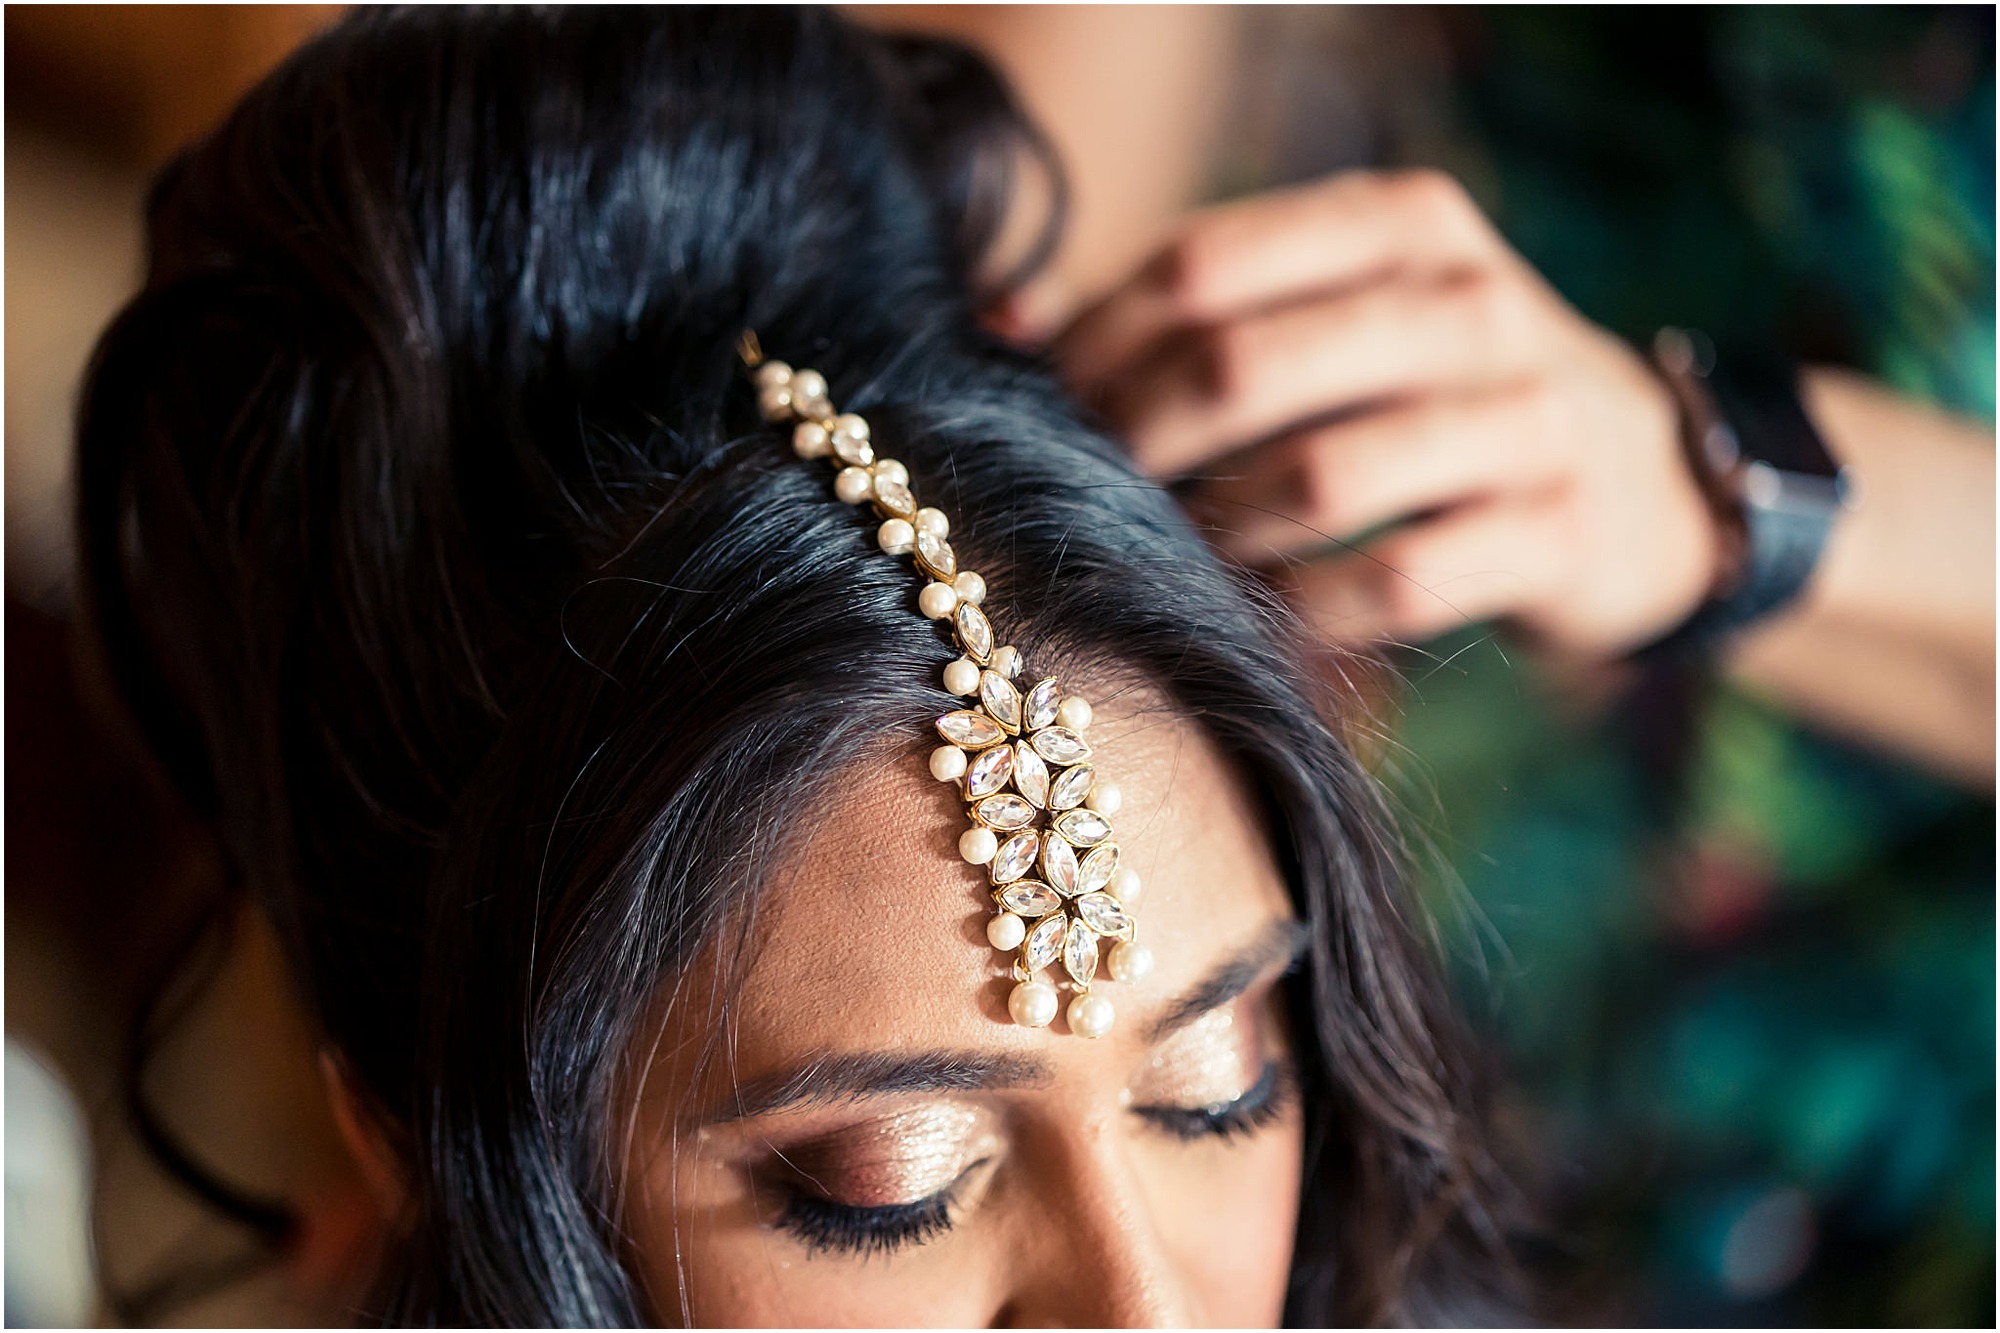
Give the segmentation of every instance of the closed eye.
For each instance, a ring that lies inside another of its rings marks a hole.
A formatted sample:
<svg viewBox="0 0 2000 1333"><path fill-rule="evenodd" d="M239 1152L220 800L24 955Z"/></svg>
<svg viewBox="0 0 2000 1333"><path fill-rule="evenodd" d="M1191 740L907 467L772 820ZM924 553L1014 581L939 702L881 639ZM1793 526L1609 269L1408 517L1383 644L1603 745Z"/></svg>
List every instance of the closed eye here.
<svg viewBox="0 0 2000 1333"><path fill-rule="evenodd" d="M785 1208L777 1223L804 1243L809 1252L828 1252L857 1255L887 1254L906 1245L921 1244L951 1229L951 1206L966 1181L990 1159L979 1159L943 1190L925 1198L900 1205L869 1206L845 1204L797 1186L789 1187Z"/></svg>
<svg viewBox="0 0 2000 1333"><path fill-rule="evenodd" d="M964 1185L989 1159L981 1158L944 1189L921 1200L886 1206L860 1206L843 1203L796 1185L787 1187L788 1197L777 1224L796 1236L809 1251L865 1256L890 1253L905 1246L923 1244L952 1229L952 1207ZM1289 1060L1268 1061L1256 1082L1240 1096L1224 1103L1198 1107L1141 1106L1132 1109L1142 1120L1181 1141L1245 1139L1285 1116L1296 1095L1296 1078Z"/></svg>
<svg viewBox="0 0 2000 1333"><path fill-rule="evenodd" d="M1288 1110L1296 1094L1296 1078L1289 1061L1275 1060L1267 1063L1256 1082L1240 1096L1228 1102L1199 1107L1134 1106L1133 1112L1154 1126L1184 1141L1212 1138L1230 1139L1249 1136L1280 1119Z"/></svg>

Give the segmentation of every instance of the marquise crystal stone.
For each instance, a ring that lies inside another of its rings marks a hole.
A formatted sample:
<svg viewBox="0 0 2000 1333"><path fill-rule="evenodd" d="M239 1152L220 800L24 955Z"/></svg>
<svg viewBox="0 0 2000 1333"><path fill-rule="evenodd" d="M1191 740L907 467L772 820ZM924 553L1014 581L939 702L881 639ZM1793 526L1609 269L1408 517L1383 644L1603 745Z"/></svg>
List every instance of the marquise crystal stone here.
<svg viewBox="0 0 2000 1333"><path fill-rule="evenodd" d="M1117 867L1119 855L1117 845L1106 842L1096 847L1082 860L1077 881L1079 894L1092 894L1103 890L1109 883Z"/></svg>
<svg viewBox="0 0 2000 1333"><path fill-rule="evenodd" d="M1064 913L1047 914L1031 929L1021 948L1019 961L1023 969L1030 974L1051 964L1060 955L1069 920Z"/></svg>
<svg viewBox="0 0 2000 1333"><path fill-rule="evenodd" d="M992 883L1005 884L1021 879L1034 864L1040 846L1040 835L1032 831L1015 834L1002 844L989 866Z"/></svg>
<svg viewBox="0 0 2000 1333"><path fill-rule="evenodd" d="M1068 842L1059 837L1047 837L1043 842L1041 857L1043 873L1050 885L1066 896L1074 896L1078 891L1079 864L1075 852Z"/></svg>
<svg viewBox="0 0 2000 1333"><path fill-rule="evenodd" d="M1048 808L1055 811L1067 810L1082 804L1088 796L1094 777L1094 768L1087 763L1064 770L1052 783L1048 801Z"/></svg>
<svg viewBox="0 0 2000 1333"><path fill-rule="evenodd" d="M1034 819L1034 808L1018 795L1010 793L986 797L973 806L973 814L981 823L997 831L1009 831L1024 828Z"/></svg>
<svg viewBox="0 0 2000 1333"><path fill-rule="evenodd" d="M1019 880L1008 884L996 892L996 899L1006 910L1029 919L1047 916L1061 907L1063 899L1047 885L1035 880Z"/></svg>
<svg viewBox="0 0 2000 1333"><path fill-rule="evenodd" d="M1078 987L1087 987L1095 975L1099 956L1098 939L1090 930L1073 921L1068 929L1063 950L1064 967Z"/></svg>
<svg viewBox="0 0 2000 1333"><path fill-rule="evenodd" d="M1105 840L1111 833L1110 823L1098 813L1087 809L1074 809L1063 813L1055 819L1053 826L1063 838L1080 847L1092 847Z"/></svg>
<svg viewBox="0 0 2000 1333"><path fill-rule="evenodd" d="M996 746L979 753L965 774L965 788L968 798L985 797L1001 791L1014 773L1014 753L1011 747Z"/></svg>
<svg viewBox="0 0 2000 1333"><path fill-rule="evenodd" d="M842 429L836 429L831 434L831 442L836 456L844 463L854 466L867 466L874 461L874 451L868 439L857 437Z"/></svg>
<svg viewBox="0 0 2000 1333"><path fill-rule="evenodd" d="M913 495L907 486L878 476L874 489L875 498L880 507L893 516L907 520L912 519L917 507Z"/></svg>
<svg viewBox="0 0 2000 1333"><path fill-rule="evenodd" d="M1050 726L1054 722L1060 701L1060 692L1055 678L1049 678L1038 683L1028 692L1024 708L1025 725L1030 731Z"/></svg>
<svg viewBox="0 0 2000 1333"><path fill-rule="evenodd" d="M1014 769L1015 788L1034 805L1045 809L1049 803L1049 772L1044 762L1027 742L1017 742L1013 748L1015 756Z"/></svg>
<svg viewBox="0 0 2000 1333"><path fill-rule="evenodd" d="M980 749L996 744L1005 739L1005 733L996 721L982 712L970 710L960 710L946 714L937 720L936 727L945 740L966 749Z"/></svg>
<svg viewBox="0 0 2000 1333"><path fill-rule="evenodd" d="M994 638L990 622L978 606L965 601L956 610L955 623L959 638L968 655L978 664L986 664L993 653Z"/></svg>
<svg viewBox="0 0 2000 1333"><path fill-rule="evenodd" d="M1019 732L1021 723L1021 696L1013 684L1000 674L989 669L982 673L980 688L981 698L987 711L1009 732Z"/></svg>
<svg viewBox="0 0 2000 1333"><path fill-rule="evenodd" d="M1036 731L1031 738L1033 746L1046 761L1060 767L1074 764L1088 757L1091 752L1086 742L1072 730L1057 726L1051 726Z"/></svg>
<svg viewBox="0 0 2000 1333"><path fill-rule="evenodd" d="M1076 898L1071 908L1086 927L1097 934L1123 940L1133 933L1133 920L1126 908L1110 895L1102 893L1092 893Z"/></svg>
<svg viewBox="0 0 2000 1333"><path fill-rule="evenodd" d="M956 568L955 556L949 543L919 527L914 542L914 547L920 564L938 580L949 583L955 578Z"/></svg>

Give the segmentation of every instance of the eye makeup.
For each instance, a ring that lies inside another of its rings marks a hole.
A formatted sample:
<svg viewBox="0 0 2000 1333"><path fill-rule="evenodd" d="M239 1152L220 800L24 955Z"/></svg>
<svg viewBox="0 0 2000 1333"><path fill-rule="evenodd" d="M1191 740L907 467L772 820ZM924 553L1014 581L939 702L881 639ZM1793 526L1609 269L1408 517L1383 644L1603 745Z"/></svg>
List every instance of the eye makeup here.
<svg viewBox="0 0 2000 1333"><path fill-rule="evenodd" d="M1135 1113L1146 1122L1180 1140L1230 1139L1249 1135L1277 1121L1291 1109L1296 1092L1296 1078L1288 1061L1274 1060L1265 1064L1258 1078L1241 1096L1228 1102L1197 1107L1143 1106L1134 1108Z"/></svg>
<svg viewBox="0 0 2000 1333"><path fill-rule="evenodd" d="M762 1160L751 1168L765 1198L778 1206L765 1223L787 1232L810 1253L871 1257L939 1238L978 1205L1006 1158L1005 1120L980 1102L952 1098L819 1130L761 1136ZM1121 1100L1139 1123L1180 1143L1240 1139L1277 1122L1296 1105L1297 1087L1287 1048L1276 977L1252 991L1195 1018L1164 1037L1140 1068Z"/></svg>
<svg viewBox="0 0 2000 1333"><path fill-rule="evenodd" d="M915 1109L903 1114L850 1126L779 1152L779 1159L802 1181L826 1197L859 1207L883 1207L924 1199L948 1188L962 1175L980 1145L985 1117L969 1106L945 1104Z"/></svg>
<svg viewBox="0 0 2000 1333"><path fill-rule="evenodd" d="M1206 1013L1167 1038L1155 1052L1133 1090L1133 1112L1149 1124L1180 1139L1229 1138L1250 1133L1281 1117L1291 1106L1297 1082L1276 1034L1282 1025L1275 1012L1275 987Z"/></svg>
<svg viewBox="0 0 2000 1333"><path fill-rule="evenodd" d="M810 1250L869 1255L928 1240L950 1228L952 1211L1000 1149L990 1118L972 1107L946 1103L856 1124L778 1150L774 1155L775 1185L784 1206L775 1223L794 1234Z"/></svg>
<svg viewBox="0 0 2000 1333"><path fill-rule="evenodd" d="M1206 1013L1170 1036L1154 1053L1138 1086L1136 1100L1141 1103L1189 1107L1218 1106L1238 1099L1259 1078L1264 1061L1253 1015L1245 1022L1236 1003Z"/></svg>

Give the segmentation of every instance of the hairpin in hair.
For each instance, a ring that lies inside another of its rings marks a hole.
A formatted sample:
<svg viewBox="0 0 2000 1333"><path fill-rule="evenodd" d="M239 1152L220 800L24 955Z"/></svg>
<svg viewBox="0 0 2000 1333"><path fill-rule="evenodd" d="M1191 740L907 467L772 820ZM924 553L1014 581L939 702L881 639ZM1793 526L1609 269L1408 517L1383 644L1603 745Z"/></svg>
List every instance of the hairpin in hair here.
<svg viewBox="0 0 2000 1333"><path fill-rule="evenodd" d="M986 870L994 911L985 933L996 950L1014 953L1009 1013L1022 1026L1046 1027L1059 1009L1057 990L1039 975L1059 962L1074 992L1066 1013L1071 1032L1094 1039L1110 1031L1115 1012L1097 991L1101 942L1112 941L1105 968L1113 980L1134 984L1148 975L1152 954L1136 940L1137 873L1121 863L1110 820L1120 804L1119 788L1096 771L1084 733L1091 720L1090 704L1048 677L1021 691L1022 656L1013 645L999 645L984 610L985 582L977 572L960 567L949 543L947 517L935 508L918 506L904 464L875 454L868 422L853 413L836 413L823 375L765 358L754 333L744 333L738 350L758 389L761 414L771 423L793 422L792 447L801 459L827 458L835 468L833 492L849 505L871 504L880 520L875 541L890 556L910 555L925 581L916 601L925 617L945 623L962 655L943 668L943 687L970 703L935 719L942 744L928 758L933 777L960 785L971 824L957 840L961 859Z"/></svg>

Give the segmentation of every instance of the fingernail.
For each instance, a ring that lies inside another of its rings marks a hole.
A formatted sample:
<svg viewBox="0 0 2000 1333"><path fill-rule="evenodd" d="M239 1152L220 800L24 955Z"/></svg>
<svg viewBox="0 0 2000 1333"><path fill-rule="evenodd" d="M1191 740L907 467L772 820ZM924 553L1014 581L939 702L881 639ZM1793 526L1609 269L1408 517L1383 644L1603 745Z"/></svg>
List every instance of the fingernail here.
<svg viewBox="0 0 2000 1333"><path fill-rule="evenodd" d="M1050 343L1056 333L1065 302L1051 281L1042 281L1012 292L988 305L980 314L980 322L991 333L1024 350L1042 350Z"/></svg>
<svg viewBox="0 0 2000 1333"><path fill-rule="evenodd" d="M1027 348L1032 344L1031 327L1017 306L1016 298L1009 296L989 305L979 313L979 322L986 331L1014 345Z"/></svg>

